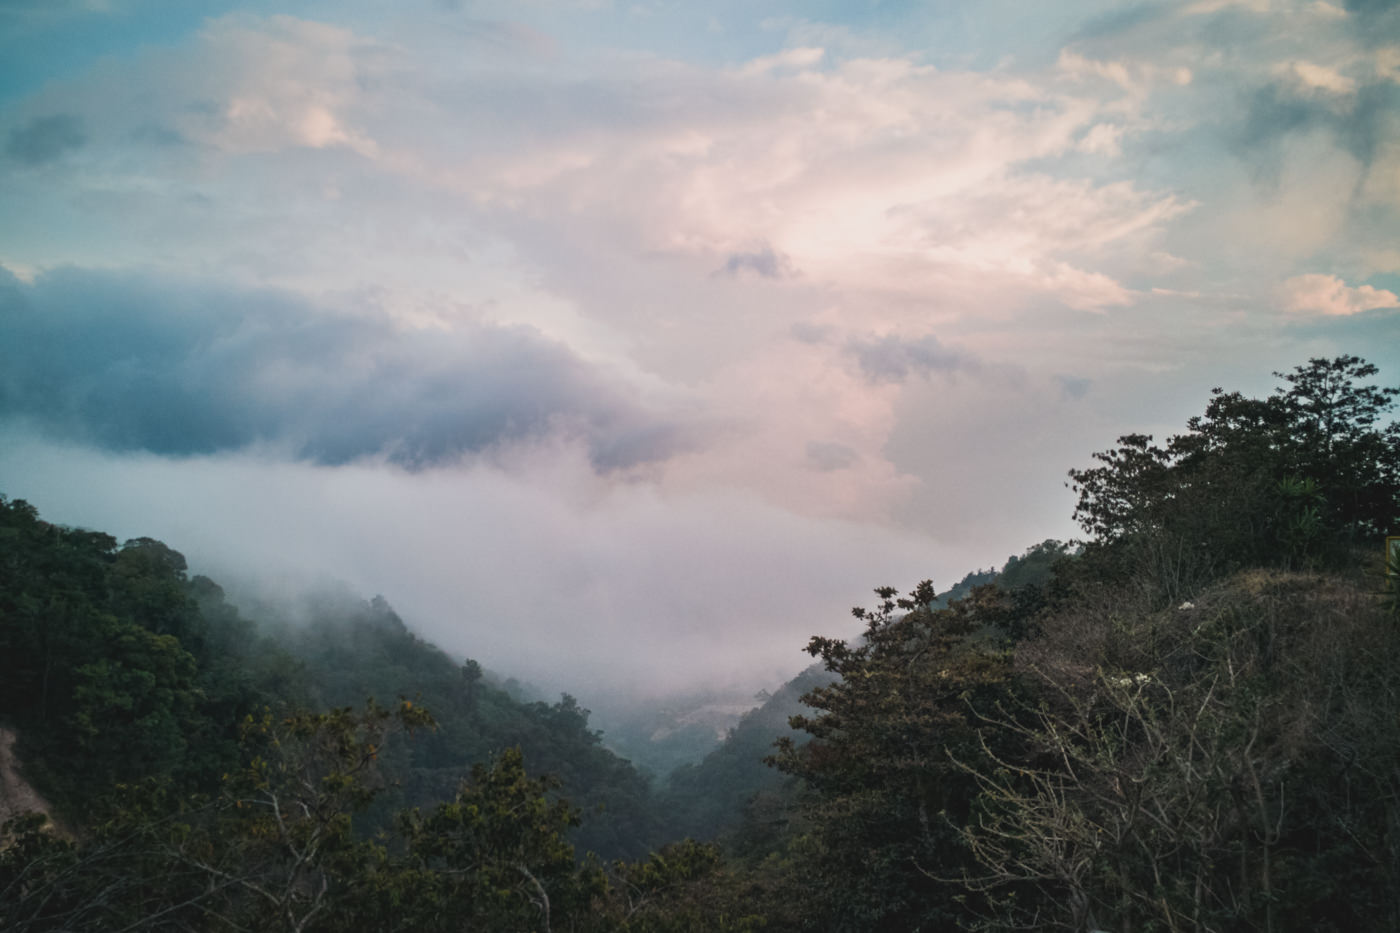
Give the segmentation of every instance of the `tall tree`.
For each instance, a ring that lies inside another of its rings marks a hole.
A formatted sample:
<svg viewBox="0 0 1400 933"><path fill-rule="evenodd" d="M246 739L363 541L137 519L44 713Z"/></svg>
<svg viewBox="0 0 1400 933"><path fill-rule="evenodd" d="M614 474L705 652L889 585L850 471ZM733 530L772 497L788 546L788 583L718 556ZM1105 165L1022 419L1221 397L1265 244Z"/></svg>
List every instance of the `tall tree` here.
<svg viewBox="0 0 1400 933"><path fill-rule="evenodd" d="M840 679L811 691L803 699L817 714L792 718L792 726L812 734L806 745L781 739L774 760L779 768L803 779L808 790L801 807L811 833L793 845L795 863L810 881L809 928L831 930L946 929L972 917L960 889L950 882L971 858L958 830L971 816L976 790L973 780L954 762L980 760L983 751L976 714L991 712L1015 690L1004 638L1011 602L992 585L945 609L929 609L937 595L927 580L901 599L892 587L876 590L881 602L872 610L853 611L866 627L858 643L815 636L807 649Z"/></svg>
<svg viewBox="0 0 1400 933"><path fill-rule="evenodd" d="M1093 455L1099 465L1070 472L1072 487L1080 495L1074 516L1099 547L1119 556L1122 568L1157 599L1175 601L1234 568L1258 563L1295 566L1335 561L1364 536L1382 534L1400 524L1400 424L1384 422L1400 390L1369 385L1379 370L1355 356L1315 360L1279 376L1287 384L1262 401L1215 389L1204 413L1188 420L1187 430L1158 445L1146 434L1120 436L1117 447Z"/></svg>

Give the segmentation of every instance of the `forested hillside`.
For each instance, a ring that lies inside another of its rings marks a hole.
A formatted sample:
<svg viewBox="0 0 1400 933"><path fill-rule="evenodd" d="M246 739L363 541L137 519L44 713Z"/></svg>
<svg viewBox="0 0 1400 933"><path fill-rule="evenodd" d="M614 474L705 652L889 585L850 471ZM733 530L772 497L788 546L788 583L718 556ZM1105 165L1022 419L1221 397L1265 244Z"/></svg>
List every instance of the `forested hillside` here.
<svg viewBox="0 0 1400 933"><path fill-rule="evenodd" d="M702 840L725 838L749 852L784 818L780 815L790 808L800 783L772 767L771 749L782 738L801 743L807 735L792 723L814 711L803 701L815 688L829 686L839 676L818 662L765 698L761 705L744 715L719 746L698 763L678 766L671 773L660 797L670 830ZM979 586L992 585L1009 594L1032 594L1049 579L1056 561L1069 555L1071 549L1057 541L1045 541L1009 558L1000 570L974 570L930 602L929 609L941 609L968 596Z"/></svg>
<svg viewBox="0 0 1400 933"><path fill-rule="evenodd" d="M854 611L861 630L814 635L807 649L821 664L747 717L702 765L678 770L662 794L601 745L577 702L520 704L487 683L478 664L460 664L415 637L384 602L333 606L305 625L247 619L166 545L50 526L22 501L0 508L0 716L19 731L21 760L77 829L72 839L44 831L37 817L8 826L0 856L0 928L19 930L880 930L1400 930L1400 600L1385 571L1384 536L1400 533L1400 429L1389 417L1400 390L1376 387L1374 366L1344 356L1297 367L1263 400L1217 390L1202 413L1166 441L1130 434L1071 476L1087 541L1073 548L1047 541L942 598L932 583L878 590L875 606ZM730 827L723 846L661 841ZM768 742L803 690L788 736Z"/></svg>

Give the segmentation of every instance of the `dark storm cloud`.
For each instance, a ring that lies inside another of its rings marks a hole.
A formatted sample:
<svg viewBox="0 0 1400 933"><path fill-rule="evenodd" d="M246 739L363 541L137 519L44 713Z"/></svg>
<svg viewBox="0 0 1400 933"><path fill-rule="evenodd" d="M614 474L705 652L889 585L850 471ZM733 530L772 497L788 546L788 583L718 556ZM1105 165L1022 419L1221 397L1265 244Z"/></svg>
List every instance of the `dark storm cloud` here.
<svg viewBox="0 0 1400 933"><path fill-rule="evenodd" d="M55 114L50 116L36 117L23 126L11 131L7 139L6 154L25 165L36 166L55 161L68 151L79 148L88 141L80 119L69 114Z"/></svg>
<svg viewBox="0 0 1400 933"><path fill-rule="evenodd" d="M0 417L24 419L52 434L119 451L142 450L164 455L206 454L264 444L324 465L380 456L410 468L446 462L502 444L562 433L585 441L597 470L620 469L667 457L681 445L679 430L645 411L618 381L609 379L563 347L528 328L475 325L451 331L404 331L382 314L349 316L314 307L289 294L170 287L132 276L70 269L47 274L28 287L7 274L0 286Z"/></svg>
<svg viewBox="0 0 1400 933"><path fill-rule="evenodd" d="M846 345L846 350L856 361L863 375L872 383L903 383L912 375L926 377L936 372L950 374L959 371L973 371L981 367L978 361L968 355L948 348L931 335L914 340L905 340L893 334L878 338L852 339Z"/></svg>

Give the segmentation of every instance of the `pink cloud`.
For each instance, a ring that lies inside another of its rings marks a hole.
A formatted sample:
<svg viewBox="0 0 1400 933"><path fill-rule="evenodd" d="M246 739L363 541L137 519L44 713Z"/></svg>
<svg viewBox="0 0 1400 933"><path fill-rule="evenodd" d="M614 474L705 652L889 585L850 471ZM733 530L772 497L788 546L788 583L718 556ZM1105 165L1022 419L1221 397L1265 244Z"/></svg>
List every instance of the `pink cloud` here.
<svg viewBox="0 0 1400 933"><path fill-rule="evenodd" d="M1394 292L1365 285L1350 288L1339 276L1315 273L1296 276L1289 279L1282 286L1283 306L1288 312L1345 316L1373 309L1400 307L1400 299Z"/></svg>

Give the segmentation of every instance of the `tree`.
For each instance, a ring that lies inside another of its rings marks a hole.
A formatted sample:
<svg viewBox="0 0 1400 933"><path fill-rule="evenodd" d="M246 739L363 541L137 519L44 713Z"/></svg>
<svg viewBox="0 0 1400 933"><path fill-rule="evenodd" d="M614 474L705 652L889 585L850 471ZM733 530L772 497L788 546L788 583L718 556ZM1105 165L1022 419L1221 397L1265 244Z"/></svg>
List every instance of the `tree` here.
<svg viewBox="0 0 1400 933"><path fill-rule="evenodd" d="M1135 620L1136 659L1123 668L1101 653L1084 653L1079 632L1054 619L1038 656L1039 689L1020 717L989 716L988 733L1013 732L1031 753L1013 761L990 748L981 765L965 765L981 787L981 816L962 830L979 866L965 881L999 907L995 928L1314 931L1394 928L1400 915L1393 879L1400 868L1400 716L1400 696L1390 674L1400 659L1397 631L1354 587L1316 576L1254 571L1207 589L1190 609L1170 609Z"/></svg>
<svg viewBox="0 0 1400 933"><path fill-rule="evenodd" d="M461 672L465 705L469 711L475 711L480 683L483 677L483 670L479 662L469 658L462 665Z"/></svg>
<svg viewBox="0 0 1400 933"><path fill-rule="evenodd" d="M1267 564L1290 566L1334 563L1363 536L1380 534L1400 521L1400 425L1380 425L1400 391L1366 384L1379 370L1356 357L1314 360L1280 377L1288 384L1263 401L1216 389L1204 413L1188 420L1187 431L1158 446L1147 434L1124 435L1116 447L1093 455L1099 465L1069 472L1072 488L1080 495L1074 516L1095 541L1101 569L1112 569L1137 581L1151 603L1178 602L1194 590L1241 566Z"/></svg>
<svg viewBox="0 0 1400 933"><path fill-rule="evenodd" d="M186 735L194 731L200 697L195 684L196 662L174 636L156 634L139 626L114 622L93 634L101 640L97 658L76 669L69 721L75 745L69 759L87 764L88 778L107 784L117 781L131 781L148 774L169 775L181 766L187 751Z"/></svg>
<svg viewBox="0 0 1400 933"><path fill-rule="evenodd" d="M747 885L726 868L718 846L687 840L666 845L643 861L615 866L606 928L627 933L745 933L768 928L769 915L783 909L766 897L756 898Z"/></svg>
<svg viewBox="0 0 1400 933"><path fill-rule="evenodd" d="M294 933L345 928L332 920L337 904L356 888L363 873L386 857L382 847L354 835L351 819L383 788L377 769L378 750L394 730L431 725L428 714L406 702L389 711L370 703L364 710L249 718L244 725L244 766L228 775L218 795L178 793L167 779L120 786L88 823L83 841L73 844L50 836L33 821L17 827L16 841L0 853L0 914L17 930L103 931L221 929L253 929ZM23 853L25 864L16 872L13 852Z"/></svg>
<svg viewBox="0 0 1400 933"><path fill-rule="evenodd" d="M778 768L802 779L807 789L800 810L811 831L791 846L795 863L808 882L812 926L822 929L841 930L948 928L972 917L958 887L946 882L960 873L970 857L958 830L970 817L976 791L974 782L953 760L980 760L983 745L978 733L977 711L989 712L1016 691L1002 633L1010 620L1010 600L991 585L946 609L930 610L937 594L927 580L901 599L889 586L876 591L881 601L874 610L854 609L866 630L857 644L830 637L814 637L807 649L841 679L811 691L802 700L818 714L793 717L792 726L813 736L804 746L783 738L773 759Z"/></svg>
<svg viewBox="0 0 1400 933"><path fill-rule="evenodd" d="M488 766L476 765L453 799L422 813L415 809L400 816L399 829L408 849L404 858L387 864L350 904L351 916L358 926L379 916L378 929L393 915L394 929L425 930L575 929L587 921L596 900L606 895L606 880L598 865L577 863L566 833L579 822L578 812L568 803L552 796L557 780L528 778L519 748L505 751ZM364 902L364 891L376 903L372 907Z"/></svg>
<svg viewBox="0 0 1400 933"><path fill-rule="evenodd" d="M1291 428L1294 475L1316 479L1330 510L1332 520L1351 541L1362 535L1384 534L1400 522L1400 423L1380 424L1384 414L1395 407L1400 388L1380 388L1361 382L1378 375L1378 368L1353 355L1328 360L1318 358L1288 374L1274 373L1290 385L1281 402Z"/></svg>

